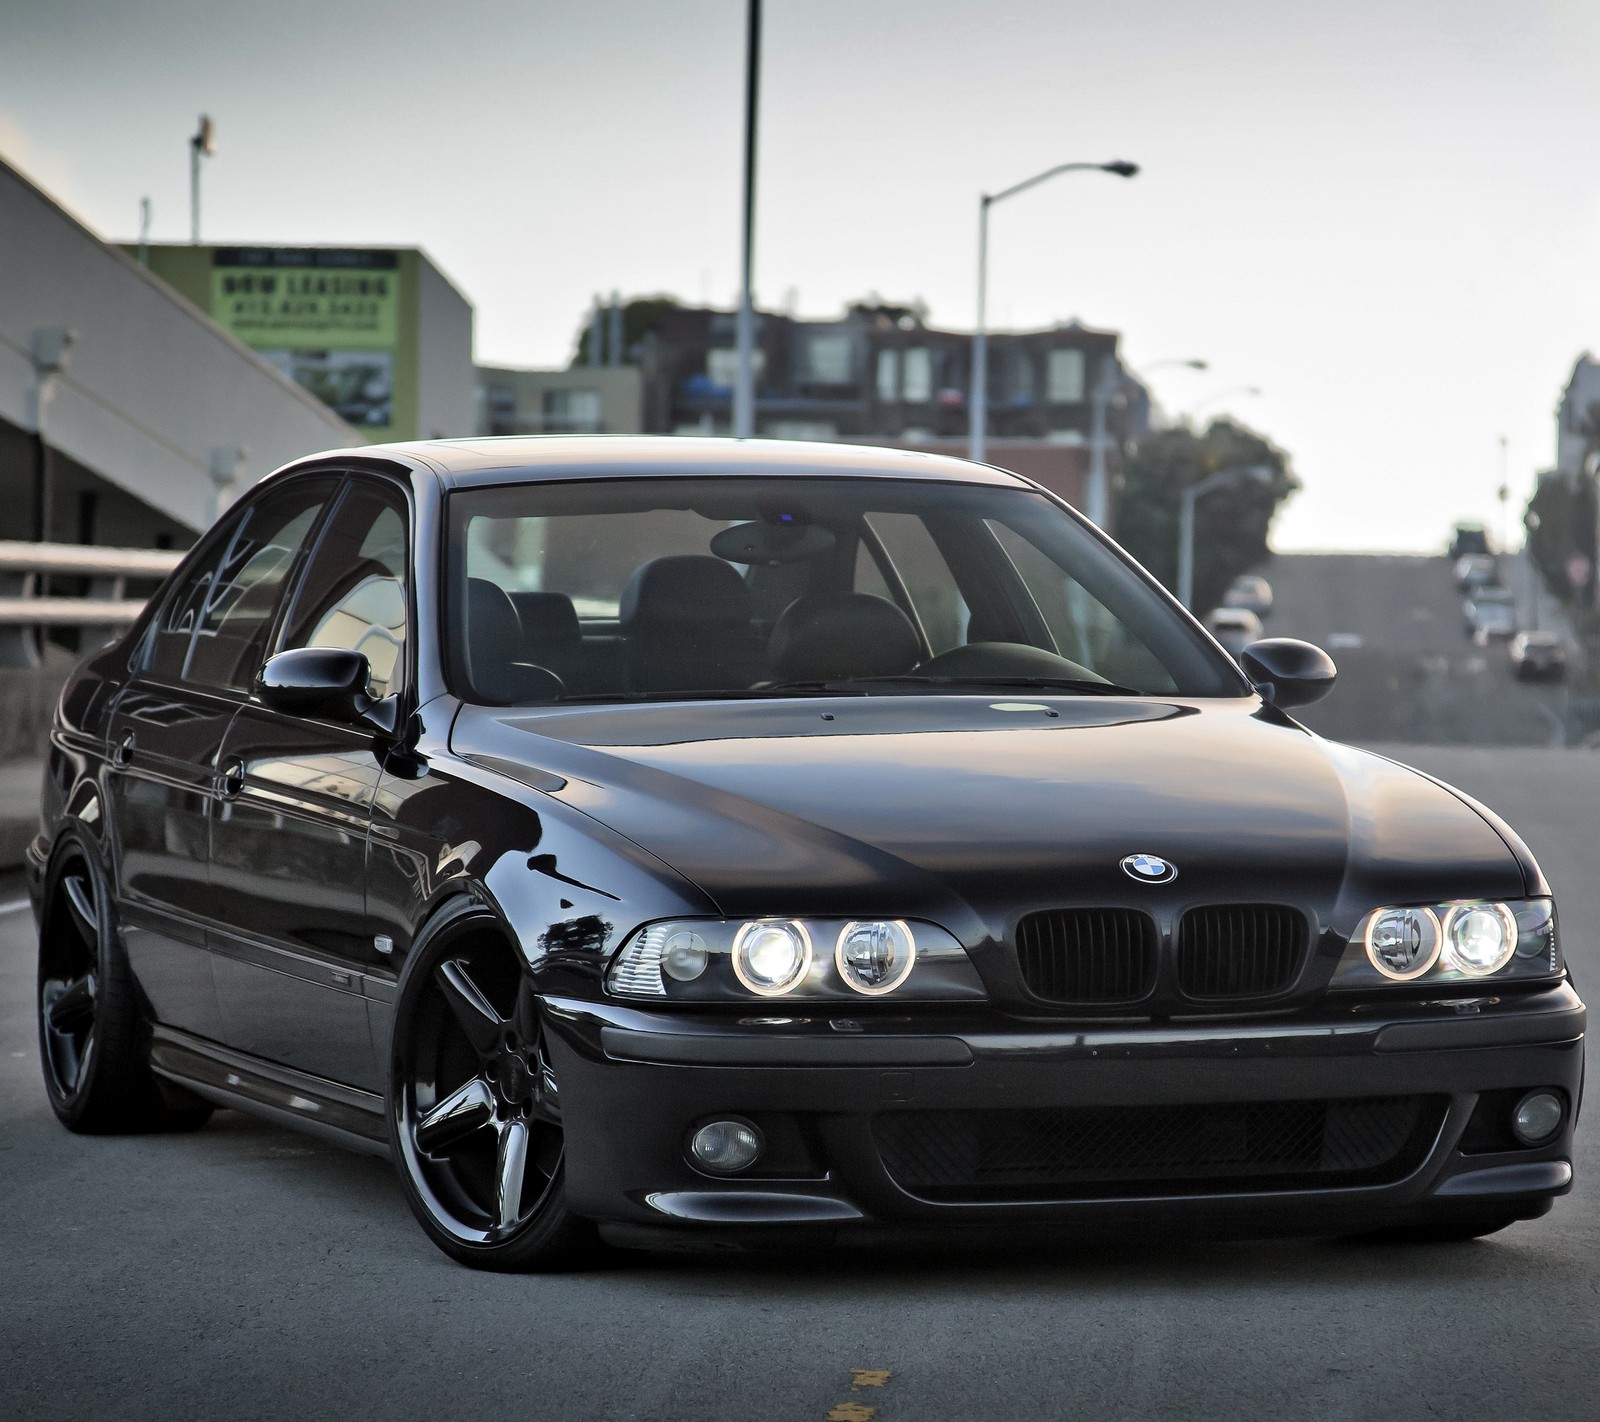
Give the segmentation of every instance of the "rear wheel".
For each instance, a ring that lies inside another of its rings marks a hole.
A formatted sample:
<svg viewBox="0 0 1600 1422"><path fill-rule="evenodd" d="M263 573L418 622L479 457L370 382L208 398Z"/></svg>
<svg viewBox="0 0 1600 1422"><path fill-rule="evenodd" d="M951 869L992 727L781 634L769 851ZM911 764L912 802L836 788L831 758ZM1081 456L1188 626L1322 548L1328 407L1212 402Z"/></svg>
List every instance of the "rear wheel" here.
<svg viewBox="0 0 1600 1422"><path fill-rule="evenodd" d="M518 954L489 920L459 920L413 950L396 1005L390 1084L389 1130L407 1201L430 1238L448 1255L473 1267L506 1271L570 1267L599 1247L592 1225L569 1212L564 1193L564 1132L559 1090L550 1064L537 1002Z"/></svg>
<svg viewBox="0 0 1600 1422"><path fill-rule="evenodd" d="M70 1130L83 1133L109 1133L159 1129L193 1129L210 1117L212 1107L189 1098L175 1102L176 1090L161 1087L149 1067L147 1027L140 1012L135 982L113 927L110 895L94 860L80 844L70 843L60 851L47 877L39 937L37 1004L41 1059L48 1099L58 1119Z"/></svg>

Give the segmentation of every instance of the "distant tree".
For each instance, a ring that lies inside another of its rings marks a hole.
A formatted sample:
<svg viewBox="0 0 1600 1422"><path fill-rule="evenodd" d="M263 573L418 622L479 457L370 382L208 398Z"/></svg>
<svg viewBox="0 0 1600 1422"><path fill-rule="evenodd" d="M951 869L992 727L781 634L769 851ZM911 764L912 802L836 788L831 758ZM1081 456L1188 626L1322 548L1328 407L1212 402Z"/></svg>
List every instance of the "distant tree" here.
<svg viewBox="0 0 1600 1422"><path fill-rule="evenodd" d="M1195 610L1200 613L1216 605L1233 579L1259 564L1268 554L1267 538L1275 512L1300 486L1286 454L1265 438L1234 421L1215 420L1202 434L1184 426L1145 435L1126 459L1116 498L1115 533L1118 541L1169 589L1176 590L1181 493L1220 469L1257 466L1273 471L1270 484L1247 480L1215 490L1200 500L1196 510Z"/></svg>
<svg viewBox="0 0 1600 1422"><path fill-rule="evenodd" d="M623 307L623 364L638 364L636 349L649 333L657 329L666 314L679 308L683 304L669 294L629 299ZM586 316L577 336L573 365L589 364L593 328L590 314ZM609 341L609 315L603 312L602 323L607 329L602 341Z"/></svg>

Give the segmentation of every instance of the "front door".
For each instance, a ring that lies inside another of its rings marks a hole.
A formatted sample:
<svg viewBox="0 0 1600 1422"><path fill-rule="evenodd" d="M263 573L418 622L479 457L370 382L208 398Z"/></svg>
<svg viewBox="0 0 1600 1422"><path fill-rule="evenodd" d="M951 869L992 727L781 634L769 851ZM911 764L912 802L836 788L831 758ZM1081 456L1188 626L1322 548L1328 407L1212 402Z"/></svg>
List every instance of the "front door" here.
<svg viewBox="0 0 1600 1422"><path fill-rule="evenodd" d="M333 486L326 480L299 480L236 511L209 542L209 547L167 596L139 652L134 674L116 702L109 729L108 790L118 852L115 868L118 917L130 963L158 1021L207 1038L221 1039L223 1032L207 948L207 922L212 908L207 859L220 749L243 693L231 668L260 654L287 573Z"/></svg>
<svg viewBox="0 0 1600 1422"><path fill-rule="evenodd" d="M222 796L212 828L213 946L217 989L228 1040L253 1054L344 1085L380 1092L384 1083L368 1027L369 974L384 967L366 916L365 885L368 824L383 746L373 727L275 712L253 699L238 712L220 752ZM380 480L353 478L318 540L284 623L278 650L312 646L360 650L370 659L370 692L379 698L399 691L405 678L407 505L401 492Z"/></svg>

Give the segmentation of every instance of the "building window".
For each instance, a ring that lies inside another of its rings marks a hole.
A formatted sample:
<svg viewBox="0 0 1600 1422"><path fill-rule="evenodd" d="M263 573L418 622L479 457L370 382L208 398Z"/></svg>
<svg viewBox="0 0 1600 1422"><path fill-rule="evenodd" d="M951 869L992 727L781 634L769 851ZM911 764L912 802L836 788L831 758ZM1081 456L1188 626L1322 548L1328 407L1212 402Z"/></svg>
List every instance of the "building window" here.
<svg viewBox="0 0 1600 1422"><path fill-rule="evenodd" d="M1076 403L1084 400L1085 382L1085 361L1083 351L1072 348L1058 348L1050 351L1048 366L1048 397L1052 403Z"/></svg>
<svg viewBox="0 0 1600 1422"><path fill-rule="evenodd" d="M905 350L904 359L903 398L909 402L924 402L932 398L933 386L932 351L924 346Z"/></svg>
<svg viewBox="0 0 1600 1422"><path fill-rule="evenodd" d="M738 356L736 348L711 348L707 355L707 378L713 386L731 390L736 383ZM752 350L752 368L755 379L759 382L764 370L764 352L759 348Z"/></svg>
<svg viewBox="0 0 1600 1422"><path fill-rule="evenodd" d="M885 348L878 351L876 373L877 395L880 402L893 403L899 399L899 353L895 350Z"/></svg>
<svg viewBox="0 0 1600 1422"><path fill-rule="evenodd" d="M548 432L594 433L602 429L600 393L594 390L550 389L542 392L541 407L541 428Z"/></svg>
<svg viewBox="0 0 1600 1422"><path fill-rule="evenodd" d="M852 377L852 338L849 334L821 333L811 335L807 341L805 363L806 379L813 383L837 385L850 384Z"/></svg>

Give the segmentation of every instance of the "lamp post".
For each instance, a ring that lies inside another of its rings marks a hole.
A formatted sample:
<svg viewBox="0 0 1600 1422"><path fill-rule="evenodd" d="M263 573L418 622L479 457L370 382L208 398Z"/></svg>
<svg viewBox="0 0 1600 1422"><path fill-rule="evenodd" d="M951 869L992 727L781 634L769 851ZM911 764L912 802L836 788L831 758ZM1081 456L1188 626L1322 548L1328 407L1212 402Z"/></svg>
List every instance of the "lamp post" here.
<svg viewBox="0 0 1600 1422"><path fill-rule="evenodd" d="M754 433L755 415L754 344L754 318L751 288L752 273L761 16L761 0L748 0L747 23L741 271L740 299L736 328L736 367L732 414L732 432L736 438L750 438Z"/></svg>
<svg viewBox="0 0 1600 1422"><path fill-rule="evenodd" d="M1274 474L1267 466L1237 466L1216 472L1183 491L1181 501L1178 558L1178 598L1186 609L1193 611L1195 511L1199 499L1219 488L1247 479L1262 484L1271 484Z"/></svg>
<svg viewBox="0 0 1600 1422"><path fill-rule="evenodd" d="M977 311L974 337L969 408L969 458L981 462L985 456L987 403L987 337L986 326L987 236L989 209L993 204L1040 184L1060 174L1077 171L1100 171L1126 178L1134 177L1139 171L1137 164L1120 160L1104 163L1074 162L1059 165L995 194L980 194L978 251Z"/></svg>
<svg viewBox="0 0 1600 1422"><path fill-rule="evenodd" d="M191 162L191 245L200 245L200 182L202 158L213 156L215 152L213 123L209 116L201 114L196 133L190 138Z"/></svg>

